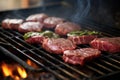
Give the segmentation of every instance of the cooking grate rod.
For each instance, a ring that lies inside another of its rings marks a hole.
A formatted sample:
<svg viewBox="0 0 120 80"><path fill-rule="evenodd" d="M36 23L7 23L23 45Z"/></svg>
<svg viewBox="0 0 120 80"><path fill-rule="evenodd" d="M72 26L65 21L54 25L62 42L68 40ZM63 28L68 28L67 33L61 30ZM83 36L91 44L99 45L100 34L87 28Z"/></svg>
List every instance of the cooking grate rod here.
<svg viewBox="0 0 120 80"><path fill-rule="evenodd" d="M115 80L116 79L119 80L119 77L118 79L115 77L114 79L113 76L118 75L119 75L120 71L117 71L113 73L109 73L108 75L100 76L102 77L97 77L94 79L92 80L112 80L110 79Z"/></svg>
<svg viewBox="0 0 120 80"><path fill-rule="evenodd" d="M119 60L113 59L116 58L120 59L120 57L119 57L115 55L113 56L112 56L111 60L112 60L117 63L120 64Z"/></svg>
<svg viewBox="0 0 120 80"><path fill-rule="evenodd" d="M107 64L119 70L120 68L120 67L117 66L112 64L112 63L109 62L104 60L101 60L102 62Z"/></svg>
<svg viewBox="0 0 120 80"><path fill-rule="evenodd" d="M93 63L102 68L109 71L109 72L113 72L113 70L106 67L96 62L93 62Z"/></svg>
<svg viewBox="0 0 120 80"><path fill-rule="evenodd" d="M91 66L87 65L85 66L92 70L100 74L100 75L104 75L106 74L97 69Z"/></svg>

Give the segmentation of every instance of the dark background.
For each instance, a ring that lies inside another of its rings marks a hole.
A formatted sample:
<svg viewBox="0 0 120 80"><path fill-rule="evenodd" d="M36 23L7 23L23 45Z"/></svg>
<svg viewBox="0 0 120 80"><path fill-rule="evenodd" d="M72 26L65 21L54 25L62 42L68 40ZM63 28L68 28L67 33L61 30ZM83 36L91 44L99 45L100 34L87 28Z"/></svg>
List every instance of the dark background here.
<svg viewBox="0 0 120 80"><path fill-rule="evenodd" d="M74 9L72 10L74 13L75 14L71 15L71 20L75 21L75 22L79 21L84 18L85 19L86 17L88 21L89 20L94 21L98 23L103 24L110 26L114 26L115 27L120 28L120 0L43 0L43 4L45 5L46 4L59 2L63 1L61 2L66 6L73 7L70 9ZM65 11L65 12L69 11L69 9Z"/></svg>

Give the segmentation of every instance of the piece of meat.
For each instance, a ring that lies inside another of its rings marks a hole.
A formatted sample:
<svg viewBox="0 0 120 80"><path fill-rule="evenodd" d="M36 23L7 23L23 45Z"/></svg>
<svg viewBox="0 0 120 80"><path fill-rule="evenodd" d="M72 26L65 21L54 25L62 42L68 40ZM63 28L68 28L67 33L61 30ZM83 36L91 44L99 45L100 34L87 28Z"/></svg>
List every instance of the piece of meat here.
<svg viewBox="0 0 120 80"><path fill-rule="evenodd" d="M46 28L51 29L55 28L57 24L62 23L66 20L63 19L58 17L49 17L47 18L43 21L45 29Z"/></svg>
<svg viewBox="0 0 120 80"><path fill-rule="evenodd" d="M66 50L72 50L76 48L76 45L72 43L73 42L67 39L61 38L55 38L57 39L53 38L48 38L47 40L46 38L43 42L42 47L47 51L51 53L58 54L64 54L62 53Z"/></svg>
<svg viewBox="0 0 120 80"><path fill-rule="evenodd" d="M111 53L120 52L120 37L116 37L112 38L104 37L106 38L97 38L92 41L91 41L90 45L94 48L98 49L102 51L107 51Z"/></svg>
<svg viewBox="0 0 120 80"><path fill-rule="evenodd" d="M48 31L36 32L31 32L25 33L23 37L27 43L34 44L42 44L43 40L47 38L59 38L59 35L54 33L55 32L50 31L46 30Z"/></svg>
<svg viewBox="0 0 120 80"><path fill-rule="evenodd" d="M9 19L4 19L2 22L2 27L5 29L11 29L11 27L9 25Z"/></svg>
<svg viewBox="0 0 120 80"><path fill-rule="evenodd" d="M79 25L71 22L63 22L65 23L58 24L55 29L55 33L59 34L59 35L63 36L68 35L66 34L72 31L80 30L81 28Z"/></svg>
<svg viewBox="0 0 120 80"><path fill-rule="evenodd" d="M4 19L2 22L2 27L5 29L11 29L18 30L18 28L23 22L23 20L21 19Z"/></svg>
<svg viewBox="0 0 120 80"><path fill-rule="evenodd" d="M35 36L33 36L25 40L27 43L32 44L42 44L44 39L48 38L47 37L39 35Z"/></svg>
<svg viewBox="0 0 120 80"><path fill-rule="evenodd" d="M43 24L38 22L23 22L25 23L21 24L18 30L18 31L22 33L30 32L34 31L32 32L37 32L42 30Z"/></svg>
<svg viewBox="0 0 120 80"><path fill-rule="evenodd" d="M84 44L88 44L93 40L98 37L96 36L98 35L85 35L81 36L70 36L67 38L73 42L73 43L77 45Z"/></svg>
<svg viewBox="0 0 120 80"><path fill-rule="evenodd" d="M36 14L28 16L26 19L26 21L27 21L40 22L42 23L44 20L45 19L49 16L43 13L39 13L41 14Z"/></svg>
<svg viewBox="0 0 120 80"><path fill-rule="evenodd" d="M85 62L88 61L89 61L100 56L101 54L101 53L98 49L88 48L80 48L82 49L69 50L65 50L63 54L63 60L68 63L72 64L77 65L77 64L84 65Z"/></svg>
<svg viewBox="0 0 120 80"><path fill-rule="evenodd" d="M101 33L100 33L96 31L95 31L81 30L79 31L73 31L67 34L69 40L70 40L74 43L78 45L83 44L88 44L94 39L98 37Z"/></svg>

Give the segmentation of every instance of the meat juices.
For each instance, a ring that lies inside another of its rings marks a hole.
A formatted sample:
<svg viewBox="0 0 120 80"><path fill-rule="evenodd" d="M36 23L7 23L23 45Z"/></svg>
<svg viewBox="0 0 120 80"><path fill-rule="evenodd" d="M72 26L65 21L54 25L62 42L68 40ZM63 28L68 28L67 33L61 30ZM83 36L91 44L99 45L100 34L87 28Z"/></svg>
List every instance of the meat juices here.
<svg viewBox="0 0 120 80"><path fill-rule="evenodd" d="M102 51L107 51L111 53L120 52L120 37L109 38L105 37L106 38L97 38L93 40L90 44L92 47L98 49Z"/></svg>
<svg viewBox="0 0 120 80"><path fill-rule="evenodd" d="M43 23L44 23L44 27L50 29L51 29L55 28L57 24L63 23L65 20L61 18L55 17L49 17L45 19Z"/></svg>
<svg viewBox="0 0 120 80"><path fill-rule="evenodd" d="M67 39L61 38L52 39L54 38L48 38L47 40L46 38L43 42L42 47L47 51L51 53L58 54L64 54L62 53L66 50L72 50L76 48L76 45L72 43L73 42Z"/></svg>
<svg viewBox="0 0 120 80"><path fill-rule="evenodd" d="M42 23L44 20L45 19L49 16L43 13L39 13L41 14L36 14L28 16L28 18L26 18L26 22L27 21L40 22Z"/></svg>
<svg viewBox="0 0 120 80"><path fill-rule="evenodd" d="M72 31L80 30L81 29L80 26L74 23L70 22L63 22L65 23L58 24L55 29L55 33L59 34L59 35L63 36L68 35L66 34Z"/></svg>
<svg viewBox="0 0 120 80"><path fill-rule="evenodd" d="M22 24L21 24L18 30L18 31L23 33L30 32L35 31L33 32L41 31L43 26L43 24L38 22L26 22Z"/></svg>
<svg viewBox="0 0 120 80"><path fill-rule="evenodd" d="M11 29L18 30L18 28L23 22L23 20L21 19L4 19L2 22L2 27L5 29Z"/></svg>
<svg viewBox="0 0 120 80"><path fill-rule="evenodd" d="M77 64L84 65L86 61L89 61L100 56L101 54L101 53L98 49L88 48L81 48L83 49L69 50L64 51L63 56L63 60L68 63L72 64L77 65Z"/></svg>

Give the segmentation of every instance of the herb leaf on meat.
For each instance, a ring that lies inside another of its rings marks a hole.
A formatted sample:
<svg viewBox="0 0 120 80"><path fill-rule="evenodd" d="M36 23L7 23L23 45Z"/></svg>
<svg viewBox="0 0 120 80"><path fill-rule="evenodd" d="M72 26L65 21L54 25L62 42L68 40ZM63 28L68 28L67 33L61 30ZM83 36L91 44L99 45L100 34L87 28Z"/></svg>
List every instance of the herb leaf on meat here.
<svg viewBox="0 0 120 80"><path fill-rule="evenodd" d="M25 33L23 37L25 40L33 36L36 36L42 34L39 32L29 32Z"/></svg>
<svg viewBox="0 0 120 80"><path fill-rule="evenodd" d="M59 35L51 31L46 30L48 31L35 32L29 32L25 33L23 37L25 40L31 37L41 35L39 36L43 36L51 38L59 38Z"/></svg>
<svg viewBox="0 0 120 80"><path fill-rule="evenodd" d="M91 31L86 30L82 31L73 31L67 34L67 36L77 36L90 35L100 35L100 32L95 31Z"/></svg>
<svg viewBox="0 0 120 80"><path fill-rule="evenodd" d="M51 31L47 31L49 30L42 32L41 35L44 36L51 38L59 38L59 35Z"/></svg>

